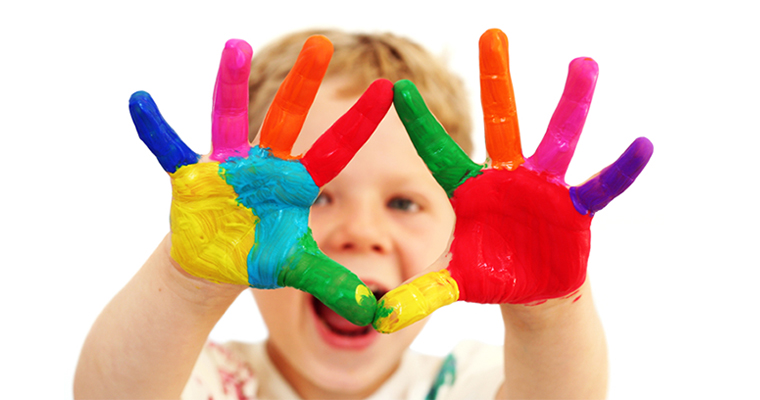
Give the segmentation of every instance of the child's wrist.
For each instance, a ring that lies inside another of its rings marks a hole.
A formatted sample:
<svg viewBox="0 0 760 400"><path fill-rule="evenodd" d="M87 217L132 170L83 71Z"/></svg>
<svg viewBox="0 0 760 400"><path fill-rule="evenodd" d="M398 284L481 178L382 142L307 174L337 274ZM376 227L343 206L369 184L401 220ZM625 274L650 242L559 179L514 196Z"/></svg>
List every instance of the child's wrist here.
<svg viewBox="0 0 760 400"><path fill-rule="evenodd" d="M225 304L230 303L243 291L249 286L224 283L216 283L194 276L185 271L171 256L171 235L167 234L156 251L157 260L162 266L161 278L167 286L171 288L179 295L191 302L210 305L220 303Z"/></svg>
<svg viewBox="0 0 760 400"><path fill-rule="evenodd" d="M543 302L532 304L501 304L500 307L505 324L517 329L534 330L552 327L558 324L562 324L569 318L576 318L575 315L582 314L590 307L593 309L593 305L588 280L578 289L578 290L567 296L561 298L549 299Z"/></svg>

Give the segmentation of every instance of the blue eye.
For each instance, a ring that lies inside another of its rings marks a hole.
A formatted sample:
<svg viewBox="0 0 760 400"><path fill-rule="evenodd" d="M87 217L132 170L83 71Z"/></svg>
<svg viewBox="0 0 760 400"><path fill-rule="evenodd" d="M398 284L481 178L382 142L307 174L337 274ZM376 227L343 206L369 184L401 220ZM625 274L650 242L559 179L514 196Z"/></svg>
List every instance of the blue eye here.
<svg viewBox="0 0 760 400"><path fill-rule="evenodd" d="M323 192L318 195L318 196L315 201L314 200L313 206L320 206L327 205L332 203L332 199L330 195Z"/></svg>
<svg viewBox="0 0 760 400"><path fill-rule="evenodd" d="M402 197L394 197L388 202L387 206L390 208L408 212L414 212L419 211L420 206L410 199Z"/></svg>

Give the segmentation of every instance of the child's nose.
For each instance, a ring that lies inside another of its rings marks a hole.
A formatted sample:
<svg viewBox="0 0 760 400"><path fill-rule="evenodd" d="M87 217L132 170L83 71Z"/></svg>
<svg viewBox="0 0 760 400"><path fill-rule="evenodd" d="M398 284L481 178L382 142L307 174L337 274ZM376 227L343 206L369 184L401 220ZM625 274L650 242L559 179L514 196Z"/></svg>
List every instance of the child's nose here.
<svg viewBox="0 0 760 400"><path fill-rule="evenodd" d="M387 223L382 217L382 213L374 210L367 206L360 206L349 212L343 213L341 220L333 236L332 244L335 250L351 252L364 252L380 254L385 254L391 250L392 242Z"/></svg>

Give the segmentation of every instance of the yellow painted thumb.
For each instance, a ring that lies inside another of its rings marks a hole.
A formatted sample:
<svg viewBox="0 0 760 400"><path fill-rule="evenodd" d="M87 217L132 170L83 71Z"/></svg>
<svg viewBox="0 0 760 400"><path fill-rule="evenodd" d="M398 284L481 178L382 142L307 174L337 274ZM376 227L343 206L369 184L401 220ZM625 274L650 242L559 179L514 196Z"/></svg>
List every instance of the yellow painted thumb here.
<svg viewBox="0 0 760 400"><path fill-rule="evenodd" d="M459 291L457 283L451 276L447 268L439 271L429 273L419 277L409 283L402 285L386 294L380 299L373 324L374 329L383 333L391 333L404 328L426 317L439 308L457 301L459 297Z"/></svg>

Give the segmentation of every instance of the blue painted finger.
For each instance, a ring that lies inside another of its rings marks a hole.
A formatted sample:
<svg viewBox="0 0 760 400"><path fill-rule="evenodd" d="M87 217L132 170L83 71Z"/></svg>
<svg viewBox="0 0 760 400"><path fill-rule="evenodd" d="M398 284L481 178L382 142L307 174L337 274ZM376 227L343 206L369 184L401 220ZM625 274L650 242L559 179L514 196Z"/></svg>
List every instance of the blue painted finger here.
<svg viewBox="0 0 760 400"><path fill-rule="evenodd" d="M622 193L631 185L647 164L653 152L653 145L647 138L641 137L633 142L615 162L603 170L596 176L580 186L570 188L571 199L577 211L584 215L588 214L592 215L603 208L616 197Z"/></svg>
<svg viewBox="0 0 760 400"><path fill-rule="evenodd" d="M192 151L178 136L161 115L156 104L148 93L143 91L137 91L130 97L129 106L131 116L140 138L154 155L166 172L172 173L182 166L196 163L200 156Z"/></svg>

